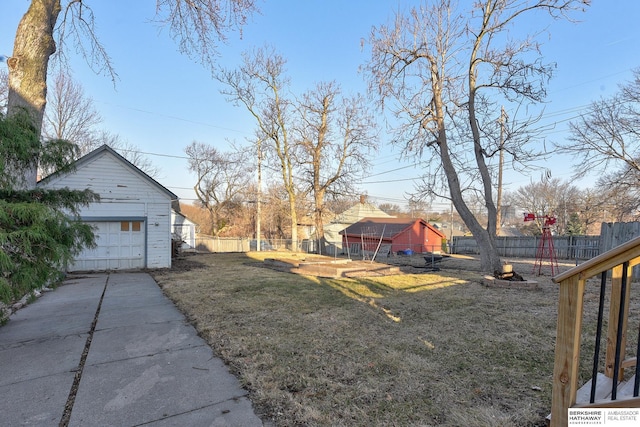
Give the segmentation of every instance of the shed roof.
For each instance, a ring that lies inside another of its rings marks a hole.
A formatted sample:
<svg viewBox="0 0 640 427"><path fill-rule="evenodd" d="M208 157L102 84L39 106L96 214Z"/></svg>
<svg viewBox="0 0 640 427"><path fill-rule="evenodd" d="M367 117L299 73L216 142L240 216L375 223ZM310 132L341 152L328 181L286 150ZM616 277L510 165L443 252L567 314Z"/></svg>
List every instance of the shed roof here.
<svg viewBox="0 0 640 427"><path fill-rule="evenodd" d="M362 219L343 230L339 234L351 236L368 236L386 239L391 239L413 225L418 222L443 238L445 237L441 231L427 223L425 220L412 218L376 218L368 217Z"/></svg>
<svg viewBox="0 0 640 427"><path fill-rule="evenodd" d="M194 225L198 225L196 222L186 216L182 213L173 209L171 211L171 215L174 216L173 220L175 223L175 221L178 217L182 219L183 222L190 223Z"/></svg>

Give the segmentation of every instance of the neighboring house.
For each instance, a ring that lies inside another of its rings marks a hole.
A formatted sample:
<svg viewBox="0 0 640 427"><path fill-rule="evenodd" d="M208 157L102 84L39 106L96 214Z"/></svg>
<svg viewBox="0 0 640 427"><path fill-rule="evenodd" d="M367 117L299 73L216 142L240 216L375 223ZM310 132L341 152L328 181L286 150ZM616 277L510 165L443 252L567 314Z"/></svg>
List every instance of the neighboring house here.
<svg viewBox="0 0 640 427"><path fill-rule="evenodd" d="M441 222L430 222L430 224L434 226L439 230L446 236L448 240L452 240L453 237L460 236L470 235L463 223L455 222L450 222L445 221Z"/></svg>
<svg viewBox="0 0 640 427"><path fill-rule="evenodd" d="M420 253L441 251L443 240L447 238L442 232L422 219L404 218L364 218L341 232L344 247L348 245L350 254L373 253L377 251L380 255L395 254L402 252Z"/></svg>
<svg viewBox="0 0 640 427"><path fill-rule="evenodd" d="M340 232L363 218L394 218L372 204L367 202L364 196L361 196L360 201L350 208L334 217L329 223L324 224L324 233L328 246L327 254L335 255L336 253L345 253L343 245L343 239Z"/></svg>
<svg viewBox="0 0 640 427"><path fill-rule="evenodd" d="M197 225L181 213L171 209L171 229L173 238L182 240L181 250L195 249L196 243L196 231Z"/></svg>
<svg viewBox="0 0 640 427"><path fill-rule="evenodd" d="M53 174L38 182L37 186L47 188L67 188L80 190L89 189L100 195L101 201L80 209L81 219L94 227L97 247L92 249L85 249L76 257L75 262L67 267L67 271L132 269L143 268L169 268L171 264L171 202L178 197L128 161L108 146L104 145L75 161L72 171Z"/></svg>
<svg viewBox="0 0 640 427"><path fill-rule="evenodd" d="M314 219L311 215L298 216L298 228L297 226L298 234L298 241L307 241L315 236L315 231L316 227Z"/></svg>
<svg viewBox="0 0 640 427"><path fill-rule="evenodd" d="M497 236L504 237L520 237L524 236L524 234L514 226L501 226Z"/></svg>

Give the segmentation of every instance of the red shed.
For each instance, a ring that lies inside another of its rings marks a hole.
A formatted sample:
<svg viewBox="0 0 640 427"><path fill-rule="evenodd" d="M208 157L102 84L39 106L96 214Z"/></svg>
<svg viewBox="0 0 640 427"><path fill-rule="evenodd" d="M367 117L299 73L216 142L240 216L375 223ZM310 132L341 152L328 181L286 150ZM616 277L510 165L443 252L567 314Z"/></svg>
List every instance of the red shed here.
<svg viewBox="0 0 640 427"><path fill-rule="evenodd" d="M404 218L364 218L339 232L342 236L343 248L349 246L354 253L362 250L370 252L375 252L379 245L385 248L384 252L390 251L394 253L402 251L410 251L414 253L434 252L441 250L443 241L446 237L442 232L422 219Z"/></svg>

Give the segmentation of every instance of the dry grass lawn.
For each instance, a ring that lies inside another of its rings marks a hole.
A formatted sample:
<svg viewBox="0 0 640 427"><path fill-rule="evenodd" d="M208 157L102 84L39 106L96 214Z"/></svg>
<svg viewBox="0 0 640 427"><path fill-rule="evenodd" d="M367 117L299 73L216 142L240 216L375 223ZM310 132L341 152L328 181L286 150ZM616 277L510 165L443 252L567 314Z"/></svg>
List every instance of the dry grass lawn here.
<svg viewBox="0 0 640 427"><path fill-rule="evenodd" d="M261 261L272 253L198 254L175 261L173 270L153 273L165 293L179 306L218 355L225 360L249 392L258 413L277 426L542 426L550 410L558 287L542 276L539 290L520 290L483 287L477 261L446 260L439 272L338 280L304 276L264 268ZM516 271L528 277L533 265L516 265ZM587 312L598 300L587 295ZM594 321L595 313L586 315L585 324ZM598 285L589 285L592 293Z"/></svg>

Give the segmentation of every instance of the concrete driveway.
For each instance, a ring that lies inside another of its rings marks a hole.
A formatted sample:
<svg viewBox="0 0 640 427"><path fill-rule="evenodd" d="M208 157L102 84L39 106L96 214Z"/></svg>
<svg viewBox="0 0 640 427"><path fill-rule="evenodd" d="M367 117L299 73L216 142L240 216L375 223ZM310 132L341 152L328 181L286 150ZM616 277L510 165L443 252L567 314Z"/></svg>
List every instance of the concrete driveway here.
<svg viewBox="0 0 640 427"><path fill-rule="evenodd" d="M0 328L0 415L2 425L69 426L263 426L262 421L256 415L245 391L220 359L216 358L206 344L147 273L130 273L93 274L71 277L55 291L46 293L35 302L14 314L6 325Z"/></svg>

